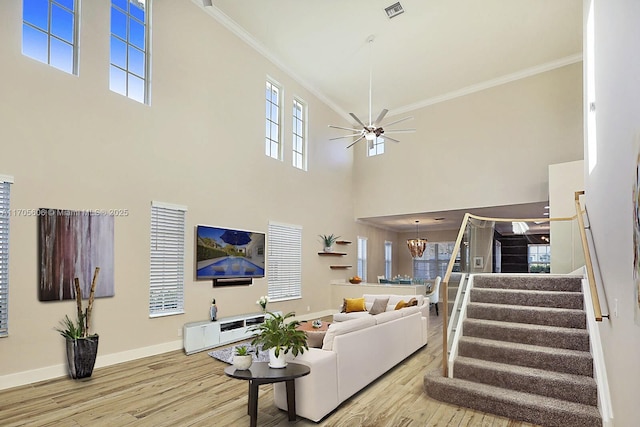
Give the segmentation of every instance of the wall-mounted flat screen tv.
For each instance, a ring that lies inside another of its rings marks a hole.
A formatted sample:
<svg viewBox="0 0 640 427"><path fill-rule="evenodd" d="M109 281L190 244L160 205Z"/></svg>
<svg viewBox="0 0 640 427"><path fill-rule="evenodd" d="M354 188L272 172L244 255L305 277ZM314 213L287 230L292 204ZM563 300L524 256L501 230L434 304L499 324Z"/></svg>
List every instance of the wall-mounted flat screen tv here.
<svg viewBox="0 0 640 427"><path fill-rule="evenodd" d="M198 225L196 231L197 250L196 261L196 280L258 278L262 278L265 274L265 233Z"/></svg>

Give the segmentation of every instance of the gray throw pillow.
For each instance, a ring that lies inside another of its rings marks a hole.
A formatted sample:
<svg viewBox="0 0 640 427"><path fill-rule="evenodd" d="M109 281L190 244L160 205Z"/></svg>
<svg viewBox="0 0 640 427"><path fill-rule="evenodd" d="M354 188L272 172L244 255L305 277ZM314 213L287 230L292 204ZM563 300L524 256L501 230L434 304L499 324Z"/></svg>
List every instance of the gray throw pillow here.
<svg viewBox="0 0 640 427"><path fill-rule="evenodd" d="M369 311L370 314L375 315L385 312L389 299L390 298L386 298L380 299L376 298L370 310Z"/></svg>

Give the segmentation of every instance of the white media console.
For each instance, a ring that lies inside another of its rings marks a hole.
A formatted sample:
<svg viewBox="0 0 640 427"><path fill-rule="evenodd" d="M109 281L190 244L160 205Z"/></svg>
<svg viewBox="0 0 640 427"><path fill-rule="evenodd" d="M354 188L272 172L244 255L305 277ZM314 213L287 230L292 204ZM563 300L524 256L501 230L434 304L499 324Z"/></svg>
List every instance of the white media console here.
<svg viewBox="0 0 640 427"><path fill-rule="evenodd" d="M265 317L265 313L254 313L250 314L221 318L215 321L204 321L188 323L183 326L183 342L184 350L187 355L226 344L251 338L254 334L248 331L250 327L262 323Z"/></svg>

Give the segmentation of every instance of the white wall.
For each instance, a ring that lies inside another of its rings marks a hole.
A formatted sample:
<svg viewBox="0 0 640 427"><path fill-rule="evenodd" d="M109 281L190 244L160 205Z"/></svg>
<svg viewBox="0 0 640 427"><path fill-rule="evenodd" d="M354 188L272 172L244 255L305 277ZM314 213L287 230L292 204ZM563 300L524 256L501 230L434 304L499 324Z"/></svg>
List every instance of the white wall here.
<svg viewBox="0 0 640 427"><path fill-rule="evenodd" d="M584 160L549 165L549 212L551 218L570 218L576 216L575 199L575 193L584 190ZM550 223L551 251L551 273L564 274L574 271L585 264L580 235L578 231L577 219L572 221L556 221Z"/></svg>
<svg viewBox="0 0 640 427"><path fill-rule="evenodd" d="M615 426L624 427L637 425L640 386L640 325L634 322L634 313L638 309L634 291L633 264L633 220L632 185L635 179L636 160L640 149L640 70L640 57L637 53L640 36L640 2L633 0L619 0L615 1L595 0L595 60L597 147L597 158L590 158L596 164L591 172L586 167L585 188L587 206L608 306L603 307L603 311L611 313L611 319L602 321L600 328L612 396ZM589 164L588 150L585 150L585 164ZM617 300L617 314L613 312ZM586 0L586 10L590 2Z"/></svg>

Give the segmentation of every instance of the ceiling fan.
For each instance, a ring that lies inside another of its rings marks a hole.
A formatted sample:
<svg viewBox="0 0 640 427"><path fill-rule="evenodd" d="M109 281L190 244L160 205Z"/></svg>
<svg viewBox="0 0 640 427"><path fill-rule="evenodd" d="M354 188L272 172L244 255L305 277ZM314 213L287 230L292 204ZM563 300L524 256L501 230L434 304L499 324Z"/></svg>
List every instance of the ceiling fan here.
<svg viewBox="0 0 640 427"><path fill-rule="evenodd" d="M415 132L415 129L389 129L385 130L382 126L382 122L389 110L383 109L375 120L376 121L372 121L372 64L370 68L369 89L369 117L368 124L363 123L354 113L348 113L363 129L342 127L341 126L329 125L330 128L341 129L356 132L348 135L332 138L329 140L336 140L346 138L352 138L356 137L358 138L345 148L350 148L358 142L363 139L367 140L371 149L376 138L383 136L384 140L389 140L396 143L400 141L387 135L389 133L404 133ZM410 116L386 124L385 126L390 126L414 118ZM367 38L367 42L371 44L375 37L372 35Z"/></svg>

